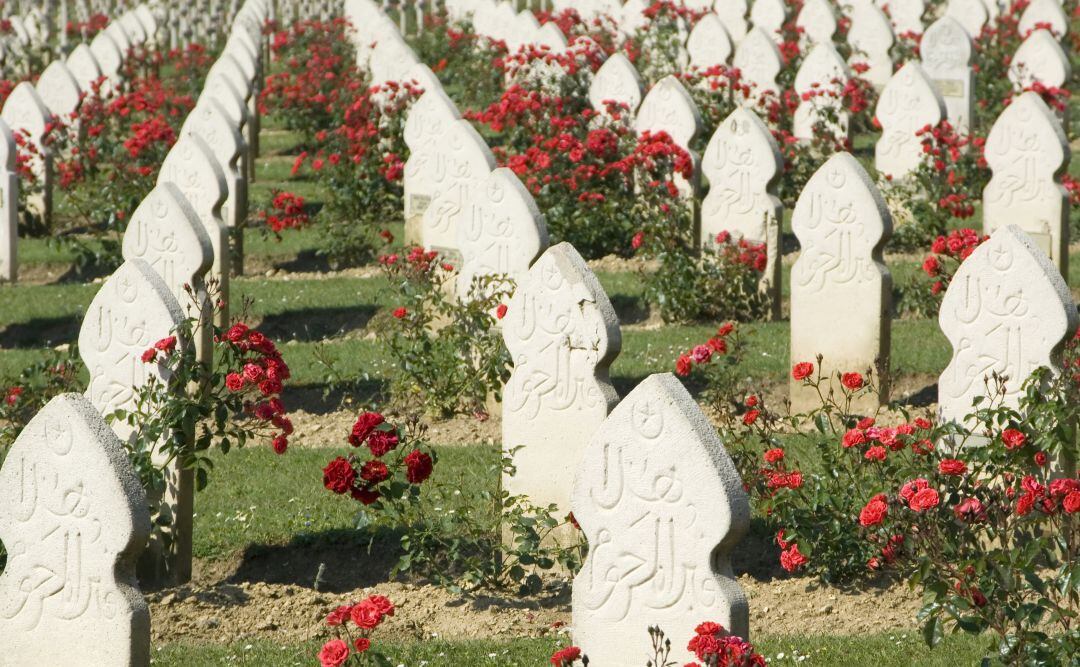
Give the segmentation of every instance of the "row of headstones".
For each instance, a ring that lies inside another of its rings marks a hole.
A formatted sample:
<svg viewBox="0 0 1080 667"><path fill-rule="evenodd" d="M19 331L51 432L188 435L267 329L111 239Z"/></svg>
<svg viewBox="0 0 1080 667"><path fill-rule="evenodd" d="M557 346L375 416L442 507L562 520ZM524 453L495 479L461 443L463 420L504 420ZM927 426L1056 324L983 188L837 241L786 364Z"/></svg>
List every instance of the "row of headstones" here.
<svg viewBox="0 0 1080 667"><path fill-rule="evenodd" d="M224 171L237 168L242 144L239 121L230 120L218 98L232 77L212 68L202 95L163 165L158 185L134 212L123 241L125 262L104 284L89 307L80 332L79 349L91 377L85 397L70 395L56 398L24 429L9 453L0 474L0 538L8 548L8 562L0 580L0 636L6 637L0 664L23 665L48 661L54 637L63 636L65 649L76 651L85 664L148 665L150 619L135 576L138 562L142 584L179 583L191 577L192 482L190 473L173 469L163 498L147 498L120 442L132 436L132 426L117 421L110 430L102 418L120 408L131 408L138 390L153 378L168 381L167 369L140 361L144 350L176 331L189 314L202 320L195 341L181 341L180 345L194 345L202 362L210 364L205 281L216 258L216 240L225 240L221 211L230 194ZM269 10L262 0L248 0L237 15L227 52L247 49L240 42L259 41ZM143 558L150 532L149 507L155 508L170 534L169 540L150 544L149 558ZM232 162L219 162L211 147L224 143L237 147ZM192 304L185 284L198 296Z"/></svg>

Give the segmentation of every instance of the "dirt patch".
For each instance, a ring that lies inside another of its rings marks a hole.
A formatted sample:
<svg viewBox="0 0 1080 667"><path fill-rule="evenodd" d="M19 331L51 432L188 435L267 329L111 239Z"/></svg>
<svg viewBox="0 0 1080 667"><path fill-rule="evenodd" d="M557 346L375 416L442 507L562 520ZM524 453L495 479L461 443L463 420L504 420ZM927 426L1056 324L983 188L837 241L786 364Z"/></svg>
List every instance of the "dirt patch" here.
<svg viewBox="0 0 1080 667"><path fill-rule="evenodd" d="M622 272L635 272L643 270L655 270L658 265L655 261L650 262L639 257L632 257L628 258L615 255L609 255L602 258L589 260L587 262L588 267L595 272L617 273Z"/></svg>
<svg viewBox="0 0 1080 667"><path fill-rule="evenodd" d="M325 413L313 413L302 410L290 411L296 435L290 446L320 448L345 446L346 438L359 413L355 410L341 410ZM443 446L463 446L483 444L491 445L501 441L501 418L495 414L482 420L470 415L460 415L448 420L429 421L428 439L431 443ZM401 423L400 415L387 415L391 423Z"/></svg>

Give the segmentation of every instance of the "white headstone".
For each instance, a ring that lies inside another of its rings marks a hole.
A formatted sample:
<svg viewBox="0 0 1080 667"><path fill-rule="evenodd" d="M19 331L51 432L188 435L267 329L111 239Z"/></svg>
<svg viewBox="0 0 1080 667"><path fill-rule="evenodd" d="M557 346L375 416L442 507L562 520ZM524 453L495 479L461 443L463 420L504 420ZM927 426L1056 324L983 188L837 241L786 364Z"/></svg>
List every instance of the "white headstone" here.
<svg viewBox="0 0 1080 667"><path fill-rule="evenodd" d="M28 165L36 180L35 186L40 189L40 195L33 197L27 205L47 222L51 219L52 203L53 156L45 141L46 133L54 119L33 85L26 80L16 86L5 102L0 117L8 126L16 137L22 137L28 146L24 149L30 156Z"/></svg>
<svg viewBox="0 0 1080 667"><path fill-rule="evenodd" d="M93 91L93 84L102 77L101 68L87 44L78 44L68 56L66 63L79 86L80 90L89 93Z"/></svg>
<svg viewBox="0 0 1080 667"><path fill-rule="evenodd" d="M1029 87L1036 81L1050 87L1064 87L1071 77L1071 65L1068 57L1056 39L1047 30L1036 30L1026 38L1017 50L1010 64L1009 77L1016 87L1021 89Z"/></svg>
<svg viewBox="0 0 1080 667"><path fill-rule="evenodd" d="M974 410L973 399L987 394L984 378L991 383L990 390L995 390L991 374L1007 377L1004 406L1017 408L1022 394L1022 385L1038 367L1047 367L1056 372L1060 370L1062 348L1078 328L1077 311L1067 284L1042 250L1018 227L1010 225L999 229L961 264L945 293L939 315L939 325L953 348L951 359L938 381L938 401L941 420L962 423Z"/></svg>
<svg viewBox="0 0 1080 667"><path fill-rule="evenodd" d="M883 248L892 231L892 221L884 201L865 170L852 155L842 152L834 154L810 179L798 199L791 220L792 229L801 244L801 251L791 271L791 363L814 362L818 354L824 355L822 371L840 394L835 372L864 372L871 368L880 391L880 403L888 402L892 278L882 259ZM817 392L794 380L791 386L792 409L799 412L819 407ZM856 403L854 409L873 413L879 401L871 395Z"/></svg>
<svg viewBox="0 0 1080 667"><path fill-rule="evenodd" d="M844 109L839 93L851 76L846 64L831 43L819 43L813 47L802 63L796 75L794 89L799 96L814 95L809 99L801 99L793 120L793 134L797 139L806 140L814 139L816 126L822 124L840 140L848 136L848 114ZM831 108L835 113L836 121L829 120L827 112ZM829 91L824 94L814 94L822 91Z"/></svg>
<svg viewBox="0 0 1080 667"><path fill-rule="evenodd" d="M862 0L856 4L851 16L851 23L846 40L853 50L848 63L862 63L868 66L867 71L858 75L880 89L887 84L893 73L893 63L890 52L895 40L891 24L881 9L866 0Z"/></svg>
<svg viewBox="0 0 1080 667"><path fill-rule="evenodd" d="M373 85L380 85L390 81L403 81L409 72L419 61L409 45L396 32L380 35L379 40L371 54L370 67Z"/></svg>
<svg viewBox="0 0 1080 667"><path fill-rule="evenodd" d="M101 75L105 77L106 81L102 88L103 93L111 92L113 88L119 84L120 74L124 59L123 52L112 36L105 32L97 34L91 42L89 48L101 71Z"/></svg>
<svg viewBox="0 0 1080 667"><path fill-rule="evenodd" d="M970 64L973 49L970 36L960 23L950 16L944 16L928 27L922 38L920 45L921 62L926 73L934 82L935 86L944 99L949 123L960 133L965 134L969 132L973 111L974 74Z"/></svg>
<svg viewBox="0 0 1080 667"><path fill-rule="evenodd" d="M465 217L470 214L470 206L488 175L496 166L494 157L485 142L468 121L458 120L448 124L434 159L442 166L441 177L435 183L432 200L424 212L421 225L422 244L425 248L439 252L445 259L456 265L460 263L461 256L458 247L458 226Z"/></svg>
<svg viewBox="0 0 1080 667"><path fill-rule="evenodd" d="M148 43L151 45L155 44L158 36L159 26L158 22L154 14L146 4L141 4L134 10L136 16L141 23L147 36Z"/></svg>
<svg viewBox="0 0 1080 667"><path fill-rule="evenodd" d="M197 215L213 246L214 260L210 275L217 284L217 292L224 305L217 313L216 324L224 328L229 325L229 305L231 261L229 245L229 233L221 215L222 207L228 195L226 175L203 138L189 134L181 137L170 150L161 167L157 183L173 182L180 190Z"/></svg>
<svg viewBox="0 0 1080 667"><path fill-rule="evenodd" d="M135 577L135 564L151 531L146 497L124 449L92 405L79 395L67 394L52 399L22 430L0 470L0 537L6 546L8 562L0 578L0 635L5 639L0 663L11 666L48 664L56 660L58 646L82 664L142 667L150 664L150 614Z"/></svg>
<svg viewBox="0 0 1080 667"><path fill-rule="evenodd" d="M953 18L962 26L973 39L977 38L988 19L988 13L982 0L948 0L945 15Z"/></svg>
<svg viewBox="0 0 1080 667"><path fill-rule="evenodd" d="M511 169L499 168L492 171L477 190L469 207L473 213L461 220L458 226L458 247L462 256L457 288L458 297L468 298L475 279L485 277L497 281L486 290L489 294L492 288L518 283L536 259L548 246L549 240L545 221L532 196Z"/></svg>
<svg viewBox="0 0 1080 667"><path fill-rule="evenodd" d="M549 22L542 25L540 29L535 35L534 42L537 46L548 47L551 53L558 54L565 53L569 47L569 42L556 23Z"/></svg>
<svg viewBox="0 0 1080 667"><path fill-rule="evenodd" d="M228 190L228 195L222 209L222 218L226 225L234 229L234 233L240 233L247 218L248 197L247 192L247 182L242 171L242 158L245 147L245 142L237 126L230 120L229 115L222 104L212 96L201 96L194 109L189 113L180 134L195 134L204 140L214 155L225 176Z"/></svg>
<svg viewBox="0 0 1080 667"><path fill-rule="evenodd" d="M18 217L18 193L19 181L16 171L16 160L17 150L12 132L4 121L0 119L0 282L13 282L17 279L18 265L17 243L18 239L17 229Z"/></svg>
<svg viewBox="0 0 1080 667"><path fill-rule="evenodd" d="M922 35L924 27L922 16L926 9L925 0L878 0L878 6L887 5L889 14L895 35L900 36L910 33Z"/></svg>
<svg viewBox="0 0 1080 667"><path fill-rule="evenodd" d="M700 158L691 148L691 144L702 130L703 122L700 112L691 95L675 76L669 75L658 82L649 91L639 108L635 123L635 129L640 135L647 131L652 133L665 132L670 136L674 143L688 152L695 168L691 178L688 182L680 174L676 179L681 194L688 199L693 199L700 188Z"/></svg>
<svg viewBox="0 0 1080 667"><path fill-rule="evenodd" d="M983 193L983 213L984 231L989 234L1004 226L1016 225L1027 234L1035 245L1048 255L1064 276L1068 276L1069 242L1069 197L1059 181L1070 161L1069 143L1058 120L1036 92L1026 92L1015 99L999 116L989 133L984 148L984 156L993 174Z"/></svg>
<svg viewBox="0 0 1080 667"><path fill-rule="evenodd" d="M525 9L517 14L510 29L510 33L511 37L507 44L508 49L511 54L515 53L527 44L532 43L535 36L540 31L540 24L531 10Z"/></svg>
<svg viewBox="0 0 1080 667"><path fill-rule="evenodd" d="M763 287L773 297L774 313L780 306L780 224L783 218L781 202L774 191L783 170L783 159L775 140L765 124L753 111L739 106L721 124L711 138L702 161L703 173L709 183L709 191L701 206L701 244L703 248L715 242L716 235L727 230L733 237L767 245L767 263L763 277Z"/></svg>
<svg viewBox="0 0 1080 667"><path fill-rule="evenodd" d="M589 94L590 103L593 109L607 116L607 102L617 102L626 106L626 113L632 118L640 105L644 95L642 79L636 69L626 56L620 53L615 53L608 58L596 73L590 85Z"/></svg>
<svg viewBox="0 0 1080 667"><path fill-rule="evenodd" d="M749 636L749 608L746 596L735 579L730 562L731 551L749 528L750 506L739 475L712 426L688 392L672 374L646 377L611 413L589 441L578 471L573 494L573 512L589 543L589 555L574 580L572 599L574 641L596 665L633 665L652 652L648 626L659 625L671 638L693 637L695 626L708 618L739 637ZM681 639L673 643L671 657L678 665L695 659Z"/></svg>
<svg viewBox="0 0 1080 667"><path fill-rule="evenodd" d="M934 128L946 115L944 103L930 79L916 60L906 63L890 80L880 95L875 115L881 126L882 133L875 147L875 166L878 172L897 178L903 178L918 168L923 158L922 140L915 133L928 125Z"/></svg>
<svg viewBox="0 0 1080 667"><path fill-rule="evenodd" d="M731 57L733 50L732 40L722 22L716 14L708 13L697 22L690 34L687 44L690 66L703 70L718 65L726 65Z"/></svg>
<svg viewBox="0 0 1080 667"><path fill-rule="evenodd" d="M54 60L42 73L35 87L45 105L53 116L63 122L68 123L72 122L72 115L77 112L81 99L81 91L78 83L74 76L62 60Z"/></svg>
<svg viewBox="0 0 1080 667"><path fill-rule="evenodd" d="M742 80L753 86L753 95L759 97L767 92L776 95L780 92L776 79L783 68L783 60L778 47L768 34L759 28L755 27L749 31L737 48L733 57L732 65L741 71Z"/></svg>
<svg viewBox="0 0 1080 667"><path fill-rule="evenodd" d="M144 44L147 40L147 36L142 24L138 18L133 12L129 11L124 13L116 23L125 34L132 45L139 45Z"/></svg>
<svg viewBox="0 0 1080 667"><path fill-rule="evenodd" d="M825 42L831 43L837 28L837 21L835 13L829 0L805 0L796 19L796 27L802 28L803 50L812 45Z"/></svg>
<svg viewBox="0 0 1080 667"><path fill-rule="evenodd" d="M570 511L573 477L565 472L577 468L589 439L619 400L609 380L609 367L621 350L621 335L617 316L602 286L573 247L566 242L548 249L520 280L502 323L503 337L514 366L503 392L503 453L522 448L515 455L516 474L503 480L510 493L526 495L538 506L557 505L560 517Z"/></svg>
<svg viewBox="0 0 1080 667"><path fill-rule="evenodd" d="M408 110L403 134L405 142L409 149L409 157L406 162L403 175L406 243L414 244L421 243L421 227L423 215L447 178L445 157L440 144L443 136L461 117L457 107L440 86L428 89Z"/></svg>
<svg viewBox="0 0 1080 667"><path fill-rule="evenodd" d="M1069 27L1069 20L1059 0L1032 0L1021 16L1019 24L1019 31L1022 36L1032 30L1049 28L1055 38L1061 39L1067 35Z"/></svg>
<svg viewBox="0 0 1080 667"><path fill-rule="evenodd" d="M784 0L753 0L750 12L751 25L755 28L760 28L774 43L780 43L782 38L779 32L787 17L787 6Z"/></svg>
<svg viewBox="0 0 1080 667"><path fill-rule="evenodd" d="M715 4L713 10L725 27L729 36L736 45L744 38L749 29L747 18L747 0L726 0Z"/></svg>
<svg viewBox="0 0 1080 667"><path fill-rule="evenodd" d="M621 18L619 22L619 26L622 33L627 36L632 36L638 31L644 28L648 25L649 21L644 14L645 10L651 5L645 0L627 0L623 6Z"/></svg>

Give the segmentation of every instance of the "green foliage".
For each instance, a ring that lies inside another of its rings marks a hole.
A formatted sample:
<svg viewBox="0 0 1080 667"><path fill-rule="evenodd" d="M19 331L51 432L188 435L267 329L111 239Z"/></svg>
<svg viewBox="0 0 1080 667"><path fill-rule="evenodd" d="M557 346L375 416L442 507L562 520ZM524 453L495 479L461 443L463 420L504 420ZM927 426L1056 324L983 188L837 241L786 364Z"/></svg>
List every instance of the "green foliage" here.
<svg viewBox="0 0 1080 667"><path fill-rule="evenodd" d="M20 371L16 377L0 379L0 465L2 465L7 452L27 423L53 398L64 393L76 392L81 390L78 372L82 365L75 346L70 346L64 352L50 351L46 357L33 363Z"/></svg>

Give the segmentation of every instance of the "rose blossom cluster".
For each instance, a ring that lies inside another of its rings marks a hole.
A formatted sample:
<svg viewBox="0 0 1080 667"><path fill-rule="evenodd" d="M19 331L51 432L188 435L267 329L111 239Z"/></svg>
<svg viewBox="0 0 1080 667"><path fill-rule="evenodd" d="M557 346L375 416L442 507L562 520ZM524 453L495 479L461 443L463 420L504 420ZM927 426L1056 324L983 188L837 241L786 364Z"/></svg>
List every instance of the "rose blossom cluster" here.
<svg viewBox="0 0 1080 667"><path fill-rule="evenodd" d="M290 192L283 192L279 191L274 193L270 210L262 211L260 216L271 230L276 234L285 229L294 229L307 226L310 222L310 217L305 210L305 198Z"/></svg>
<svg viewBox="0 0 1080 667"><path fill-rule="evenodd" d="M689 641L687 649L695 654L699 660L711 667L764 667L766 663L764 657L756 653L752 645L742 638L732 635L720 624L713 622L704 622L695 627L695 636ZM689 663L684 667L703 667L698 663Z"/></svg>
<svg viewBox="0 0 1080 667"><path fill-rule="evenodd" d="M402 443L401 434L397 428L387 423L383 415L376 412L366 412L359 415L347 439L349 444L355 448L366 447L370 455L370 459L352 453L347 457L338 457L328 463L323 470L323 484L329 490L340 495L348 494L354 499L366 505L372 505L384 495L380 485L397 477L403 477L409 485L418 486L427 480L433 472L434 460L431 455L415 447L405 455L399 448Z"/></svg>
<svg viewBox="0 0 1080 667"><path fill-rule="evenodd" d="M677 375L684 377L688 376L696 365L709 364L712 360L714 355L722 355L727 353L729 348L728 338L735 329L734 323L728 322L719 327L716 334L705 343L696 346L678 357L675 364L675 371Z"/></svg>
<svg viewBox="0 0 1080 667"><path fill-rule="evenodd" d="M288 439L294 430L280 397L284 384L291 376L289 368L273 342L263 334L241 323L236 323L216 341L221 345L228 345L237 356L239 368L225 374L225 385L228 391L235 394L245 394L244 412L258 420L269 424L278 431L272 438L273 450L282 455L288 447Z"/></svg>
<svg viewBox="0 0 1080 667"><path fill-rule="evenodd" d="M337 633L338 637L325 643L319 652L318 657L321 667L341 667L347 663L351 657L367 657L372 649L371 633L387 618L394 616L395 607L392 601L381 595L372 595L356 604L339 606L326 617L325 623ZM350 626L355 626L356 637L353 636L354 631Z"/></svg>
<svg viewBox="0 0 1080 667"><path fill-rule="evenodd" d="M767 264L767 249L765 243L753 243L744 238L734 239L730 233L726 230L718 233L715 238L716 250L724 259L744 266L758 273L764 272Z"/></svg>
<svg viewBox="0 0 1080 667"><path fill-rule="evenodd" d="M934 280L931 286L931 294L938 295L947 287L960 264L982 243L990 237L979 235L975 230L967 228L952 231L946 236L939 236L932 242L931 253L923 262L922 269L925 274Z"/></svg>

